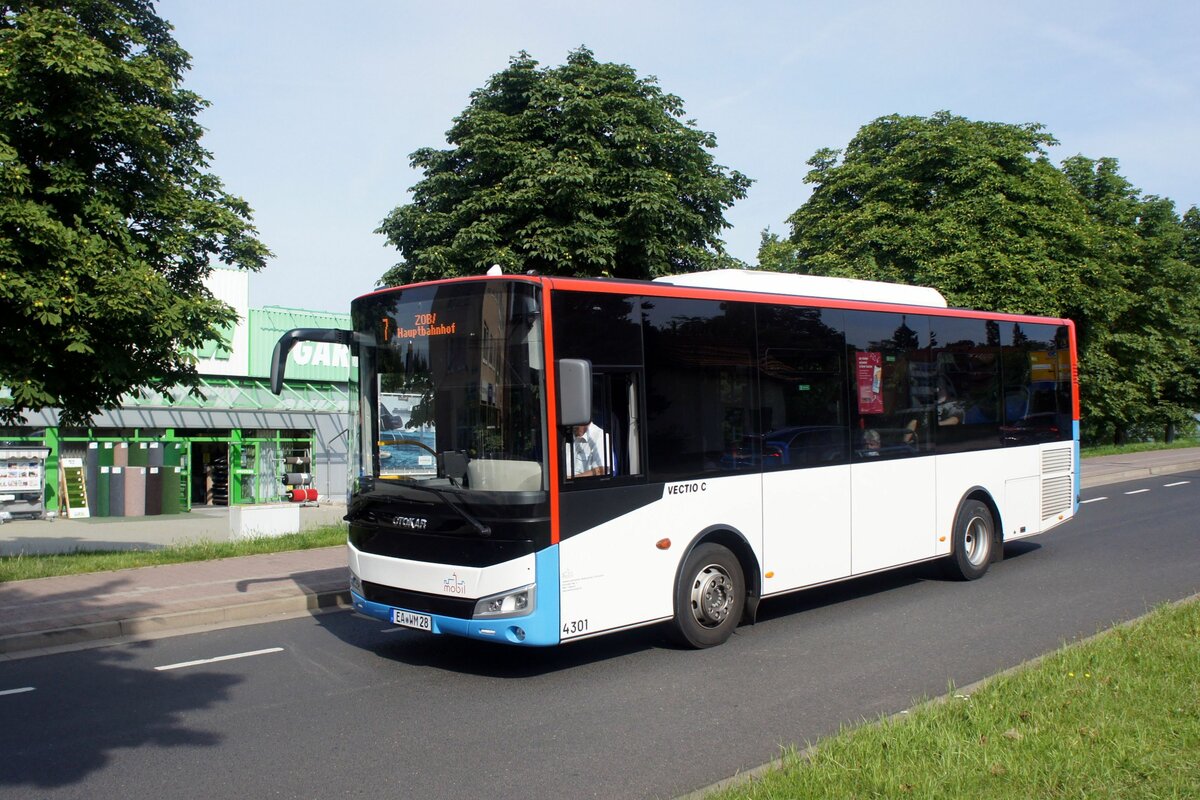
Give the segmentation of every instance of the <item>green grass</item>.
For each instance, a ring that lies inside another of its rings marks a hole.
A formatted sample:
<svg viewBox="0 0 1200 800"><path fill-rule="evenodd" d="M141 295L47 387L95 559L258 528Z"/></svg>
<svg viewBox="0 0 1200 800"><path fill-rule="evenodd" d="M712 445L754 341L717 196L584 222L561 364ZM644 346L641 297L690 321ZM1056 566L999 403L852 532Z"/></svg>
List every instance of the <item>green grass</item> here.
<svg viewBox="0 0 1200 800"><path fill-rule="evenodd" d="M1185 439L1178 439L1174 442L1169 444L1161 442L1142 442L1123 445L1088 445L1081 447L1081 458L1114 455L1172 449L1200 447L1200 439L1189 438Z"/></svg>
<svg viewBox="0 0 1200 800"><path fill-rule="evenodd" d="M21 555L0 557L0 582L11 581L169 564L326 547L344 544L346 540L345 526L330 525L299 533L273 537L264 537L232 542L214 542L202 541L183 543L160 549L105 551L78 551L69 553L46 555Z"/></svg>
<svg viewBox="0 0 1200 800"><path fill-rule="evenodd" d="M1200 602L1193 601L1159 609L1133 625L1120 627L1079 645L1068 646L1035 664L990 680L968 697L959 691L903 714L843 732L818 744L807 757L792 750L762 776L706 796L706 800L786 798L1082 798L1200 798Z"/></svg>

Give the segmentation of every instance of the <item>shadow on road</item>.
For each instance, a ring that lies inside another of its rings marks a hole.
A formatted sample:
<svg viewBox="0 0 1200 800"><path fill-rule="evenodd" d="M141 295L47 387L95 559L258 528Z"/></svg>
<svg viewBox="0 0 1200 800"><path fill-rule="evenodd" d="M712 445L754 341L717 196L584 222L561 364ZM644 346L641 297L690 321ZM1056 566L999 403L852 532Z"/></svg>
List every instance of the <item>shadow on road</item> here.
<svg viewBox="0 0 1200 800"><path fill-rule="evenodd" d="M671 638L666 624L644 627L550 648L524 648L447 636L437 636L408 630L350 613L338 613L315 617L323 628L348 645L370 651L382 658L408 665L493 678L528 678L621 658L644 651L682 649ZM835 604L891 591L925 581L945 582L940 562L932 562L851 580L765 600L759 609L757 620L763 622L801 614ZM1032 541L1006 544L1005 560L1017 558L1042 548Z"/></svg>
<svg viewBox="0 0 1200 800"><path fill-rule="evenodd" d="M449 636L442 636L412 631L351 613L322 614L315 618L324 629L348 645L373 652L379 657L410 666L494 678L528 678L619 658L644 651L671 646L661 626L646 627L549 648L526 648Z"/></svg>
<svg viewBox="0 0 1200 800"><path fill-rule="evenodd" d="M82 650L73 653L0 660L0 780L0 787L20 787L28 797L37 797L39 791L81 783L110 763L116 750L150 747L212 747L221 743L221 735L191 726L189 719L196 712L226 701L239 677L203 672L160 672L146 666L137 651L155 646L152 640L131 645ZM97 608L95 601L79 592L37 596L12 584L0 585L0 614L15 614L18 610L69 605L86 617L87 608ZM100 594L117 594L128 588L126 580L114 579L99 587Z"/></svg>

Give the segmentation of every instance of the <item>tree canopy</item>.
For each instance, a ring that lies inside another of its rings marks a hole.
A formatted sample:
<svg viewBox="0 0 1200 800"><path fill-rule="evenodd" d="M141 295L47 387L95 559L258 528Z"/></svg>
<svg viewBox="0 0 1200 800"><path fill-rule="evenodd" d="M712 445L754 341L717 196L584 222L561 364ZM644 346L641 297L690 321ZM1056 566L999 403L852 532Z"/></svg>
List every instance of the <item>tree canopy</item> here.
<svg viewBox="0 0 1200 800"><path fill-rule="evenodd" d="M477 91L446 134L450 149L422 148L411 155L411 164L424 175L412 189L412 202L393 209L378 229L401 253L403 260L381 278L382 285L485 272L493 263L513 271L566 275L644 278L712 267L731 260L723 250L724 211L745 194L751 180L714 162L715 137L685 120L682 100L661 90L654 78L641 78L628 66L597 61L591 51L580 47L558 68L542 68L524 51Z"/></svg>
<svg viewBox="0 0 1200 800"><path fill-rule="evenodd" d="M101 408L115 406L122 395L146 386L195 385L194 358L188 353L234 320L233 309L215 299L202 283L215 260L247 269L261 269L270 253L256 237L247 202L224 191L221 181L207 170L211 156L200 144L202 129L196 118L207 102L179 86L191 59L171 35L171 25L156 15L150 0L34 0L0 4L0 340L0 383L11 392L11 402L0 407L0 420L18 422L26 411L57 406L66 424L82 423Z"/></svg>
<svg viewBox="0 0 1200 800"><path fill-rule="evenodd" d="M1069 317L1078 324L1085 433L1092 438L1115 438L1185 421L1200 403L1198 338L1200 319L1200 267L1188 221L1199 222L1194 209L1181 221L1169 200L1143 196L1118 173L1115 159L1070 158L1059 169L1046 156L1055 139L1040 125L979 122L941 112L930 117L886 116L864 125L844 150L822 149L813 156L806 181L816 186L810 198L788 220L792 234L786 239L764 232L759 258L762 268L920 284L938 288L952 305L990 310Z"/></svg>

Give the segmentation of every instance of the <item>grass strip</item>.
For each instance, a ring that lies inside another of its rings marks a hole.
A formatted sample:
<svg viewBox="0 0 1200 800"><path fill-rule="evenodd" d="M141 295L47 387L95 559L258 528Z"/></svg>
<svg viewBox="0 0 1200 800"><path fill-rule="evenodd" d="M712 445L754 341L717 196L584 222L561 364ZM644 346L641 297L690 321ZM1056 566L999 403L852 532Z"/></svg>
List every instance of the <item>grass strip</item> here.
<svg viewBox="0 0 1200 800"><path fill-rule="evenodd" d="M778 768L709 796L705 800L788 798L1077 798L1200 798L1200 603L1195 600L1159 608L1141 620L1055 652L1035 664L989 680L970 696L958 692L903 714L839 733L806 753L785 752Z"/></svg>
<svg viewBox="0 0 1200 800"><path fill-rule="evenodd" d="M100 551L78 551L57 554L0 556L0 582L4 582L159 565L211 560L241 556L310 549L344 544L346 540L346 527L337 525L329 525L294 534L221 542L204 541L186 542L158 549L139 549Z"/></svg>
<svg viewBox="0 0 1200 800"><path fill-rule="evenodd" d="M1177 440L1171 443L1157 442L1141 442L1122 445L1090 445L1081 447L1081 458L1086 458L1154 451L1191 448L1200 447L1200 439L1187 438Z"/></svg>

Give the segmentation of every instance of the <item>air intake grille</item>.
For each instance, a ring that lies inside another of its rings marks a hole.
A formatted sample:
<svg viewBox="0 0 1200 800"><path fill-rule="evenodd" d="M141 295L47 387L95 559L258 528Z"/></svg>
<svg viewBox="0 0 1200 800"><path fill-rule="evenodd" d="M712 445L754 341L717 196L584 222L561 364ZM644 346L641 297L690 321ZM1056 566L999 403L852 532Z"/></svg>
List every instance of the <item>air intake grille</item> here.
<svg viewBox="0 0 1200 800"><path fill-rule="evenodd" d="M1073 479L1069 476L1043 478L1042 485L1042 519L1045 520L1070 510L1072 506L1072 499Z"/></svg>
<svg viewBox="0 0 1200 800"><path fill-rule="evenodd" d="M1057 449L1043 451L1042 456L1042 474L1068 472L1071 470L1073 459L1073 451L1070 449Z"/></svg>

